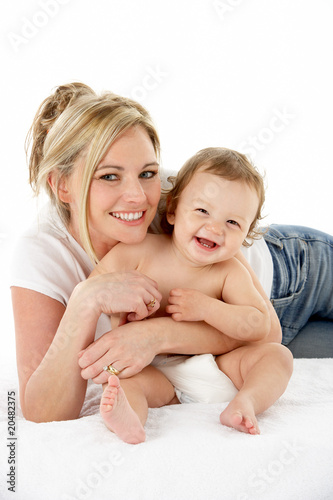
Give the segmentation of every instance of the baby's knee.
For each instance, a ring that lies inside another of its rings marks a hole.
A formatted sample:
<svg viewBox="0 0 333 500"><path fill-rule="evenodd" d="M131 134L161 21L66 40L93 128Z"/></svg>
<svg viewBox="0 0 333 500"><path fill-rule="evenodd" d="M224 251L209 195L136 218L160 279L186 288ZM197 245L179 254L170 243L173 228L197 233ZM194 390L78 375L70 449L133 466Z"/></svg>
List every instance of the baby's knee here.
<svg viewBox="0 0 333 500"><path fill-rule="evenodd" d="M269 343L261 346L265 355L272 357L276 360L280 362L284 366L285 370L291 374L293 369L293 357L291 351L285 346L281 344L277 343Z"/></svg>

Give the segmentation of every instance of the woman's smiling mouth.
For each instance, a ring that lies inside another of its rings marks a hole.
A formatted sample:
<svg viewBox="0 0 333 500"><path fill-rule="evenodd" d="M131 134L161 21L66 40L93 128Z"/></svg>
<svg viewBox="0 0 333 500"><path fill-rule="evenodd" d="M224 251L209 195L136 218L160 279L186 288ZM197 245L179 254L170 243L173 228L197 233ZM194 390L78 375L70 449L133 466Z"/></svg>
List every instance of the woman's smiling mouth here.
<svg viewBox="0 0 333 500"><path fill-rule="evenodd" d="M128 222L136 221L140 220L143 216L145 212L141 211L137 212L111 212L110 216L111 215L117 219L119 219L123 221Z"/></svg>

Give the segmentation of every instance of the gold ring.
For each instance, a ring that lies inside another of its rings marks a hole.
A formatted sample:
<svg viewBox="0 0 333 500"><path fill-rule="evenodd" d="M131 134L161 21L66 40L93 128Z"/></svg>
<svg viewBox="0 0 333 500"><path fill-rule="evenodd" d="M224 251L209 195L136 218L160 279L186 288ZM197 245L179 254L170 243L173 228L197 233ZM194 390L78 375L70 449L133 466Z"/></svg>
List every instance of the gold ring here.
<svg viewBox="0 0 333 500"><path fill-rule="evenodd" d="M112 364L107 365L109 366L104 366L103 369L104 370L109 372L110 374L117 375L121 372L120 371L113 367Z"/></svg>
<svg viewBox="0 0 333 500"><path fill-rule="evenodd" d="M149 308L153 309L156 303L156 298L154 297L147 305L146 303L146 307Z"/></svg>

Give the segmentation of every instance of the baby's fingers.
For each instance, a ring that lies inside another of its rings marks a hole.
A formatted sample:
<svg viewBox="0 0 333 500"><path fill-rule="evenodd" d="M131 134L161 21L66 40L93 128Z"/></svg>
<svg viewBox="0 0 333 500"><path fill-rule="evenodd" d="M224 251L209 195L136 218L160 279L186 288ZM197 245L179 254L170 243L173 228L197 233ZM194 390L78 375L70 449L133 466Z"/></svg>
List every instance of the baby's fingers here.
<svg viewBox="0 0 333 500"><path fill-rule="evenodd" d="M169 295L169 297L181 297L183 294L183 290L179 288L175 288L175 289L170 290Z"/></svg>
<svg viewBox="0 0 333 500"><path fill-rule="evenodd" d="M178 305L178 307L181 303L182 297L180 296L175 296L169 295L168 300L168 304L173 305Z"/></svg>
<svg viewBox="0 0 333 500"><path fill-rule="evenodd" d="M178 313L180 312L180 308L179 305L175 304L171 304L173 305L168 305L166 306L166 310L167 314L173 314Z"/></svg>
<svg viewBox="0 0 333 500"><path fill-rule="evenodd" d="M166 310L167 314L170 314L173 320L176 321L183 321L184 319L183 314L183 310L180 303L180 298L178 297L169 297L168 301L169 305L166 306Z"/></svg>

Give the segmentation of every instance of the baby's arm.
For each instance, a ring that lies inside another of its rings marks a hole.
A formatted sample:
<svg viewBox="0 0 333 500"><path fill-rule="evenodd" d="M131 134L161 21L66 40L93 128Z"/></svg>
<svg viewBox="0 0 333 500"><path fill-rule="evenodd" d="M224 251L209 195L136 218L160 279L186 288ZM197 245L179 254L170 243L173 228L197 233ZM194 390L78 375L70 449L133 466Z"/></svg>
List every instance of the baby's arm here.
<svg viewBox="0 0 333 500"><path fill-rule="evenodd" d="M270 315L266 303L254 286L250 275L241 263L234 258L226 264L228 268L222 291L222 301L211 297L197 290L189 289L175 289L170 291L169 302L166 311L171 314L174 321L204 321L232 338L244 341L254 341L261 340L267 336L270 330Z"/></svg>

